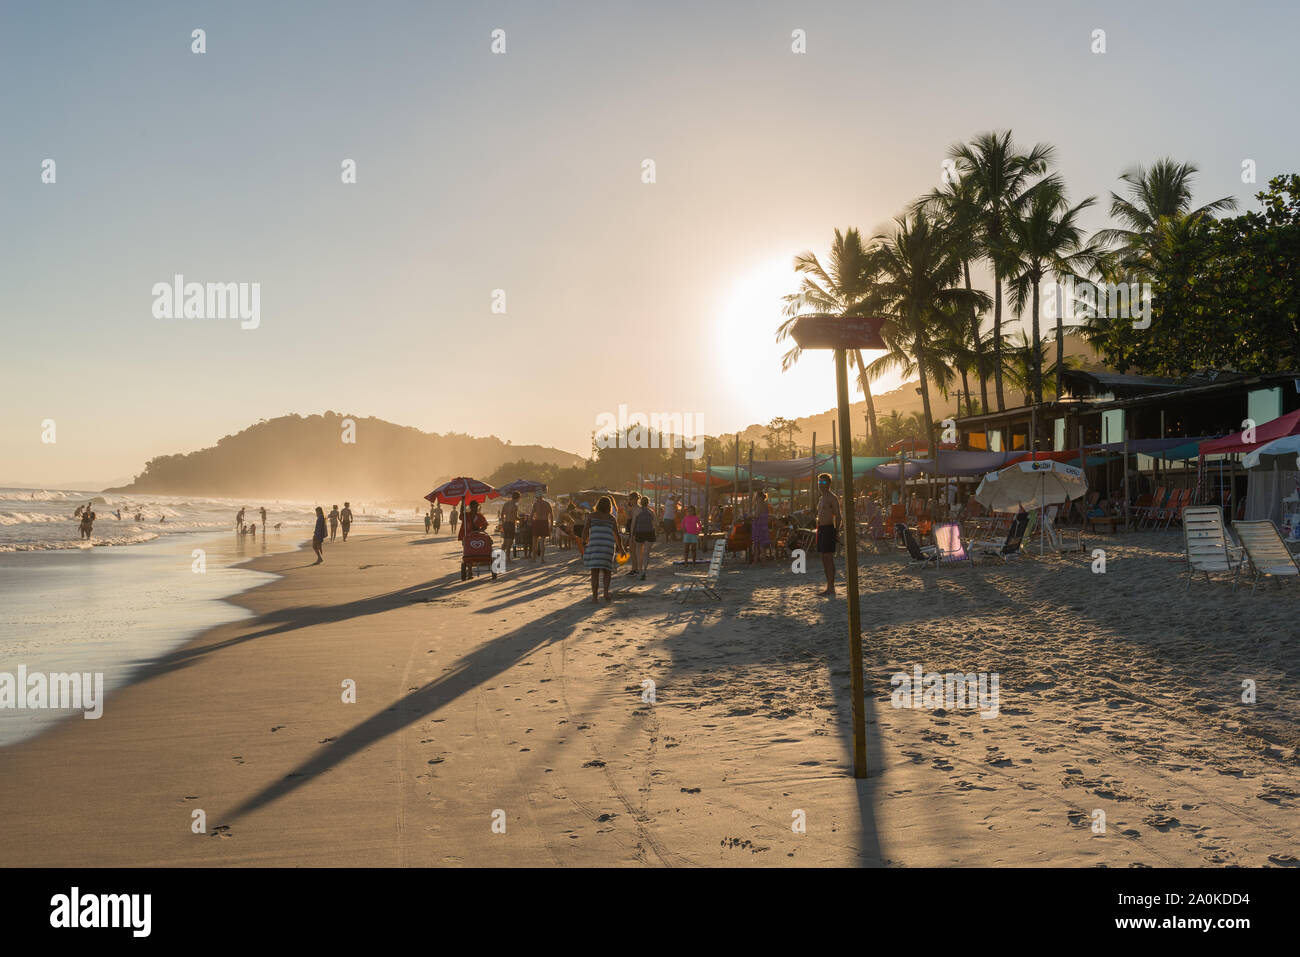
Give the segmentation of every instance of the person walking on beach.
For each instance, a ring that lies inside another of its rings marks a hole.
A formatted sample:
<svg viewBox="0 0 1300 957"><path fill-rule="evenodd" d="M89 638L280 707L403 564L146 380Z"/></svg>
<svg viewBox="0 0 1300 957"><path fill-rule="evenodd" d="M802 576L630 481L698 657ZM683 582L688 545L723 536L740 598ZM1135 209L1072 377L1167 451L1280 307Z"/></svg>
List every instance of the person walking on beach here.
<svg viewBox="0 0 1300 957"><path fill-rule="evenodd" d="M544 562L546 540L549 535L553 512L551 505L538 492L532 507L530 517L532 525L533 556L540 562Z"/></svg>
<svg viewBox="0 0 1300 957"><path fill-rule="evenodd" d="M834 583L835 573L834 557L836 549L838 532L842 524L842 516L839 498L831 490L831 474L822 472L818 477L818 484L820 495L817 505L817 530L816 547L821 556L827 582L826 589L819 594L833 597L835 593Z"/></svg>
<svg viewBox="0 0 1300 957"><path fill-rule="evenodd" d="M353 521L353 515L349 502L345 501L344 507L340 515L340 522L342 534L342 540L346 543L348 536L350 527Z"/></svg>
<svg viewBox="0 0 1300 957"><path fill-rule="evenodd" d="M606 602L610 601L609 589L617 551L623 549L623 542L614 513L614 505L610 497L603 495L597 502L595 511L588 520L583 535L583 564L591 573L592 603L598 603L598 593L603 583L603 597Z"/></svg>
<svg viewBox="0 0 1300 957"><path fill-rule="evenodd" d="M647 571L651 544L657 540L654 529L654 513L646 496L641 496L639 500L639 509L633 522L634 549L636 553L640 579L644 581Z"/></svg>
<svg viewBox="0 0 1300 957"><path fill-rule="evenodd" d="M333 505L328 517L330 530L330 540L334 541L336 537L339 520L339 509L337 505Z"/></svg>
<svg viewBox="0 0 1300 957"><path fill-rule="evenodd" d="M267 520L267 512L265 507L260 507L260 516L263 536L265 536Z"/></svg>
<svg viewBox="0 0 1300 957"><path fill-rule="evenodd" d="M430 531L432 519L432 508L424 516L424 526L426 535L428 535Z"/></svg>
<svg viewBox="0 0 1300 957"><path fill-rule="evenodd" d="M432 528L434 535L438 534L442 520L442 510L440 505L436 505L432 511Z"/></svg>
<svg viewBox="0 0 1300 957"><path fill-rule="evenodd" d="M316 520L313 534L312 547L318 559L312 564L317 565L323 563L323 544L326 534L326 521L322 506L317 506L315 510L316 514Z"/></svg>
<svg viewBox="0 0 1300 957"><path fill-rule="evenodd" d="M456 536L458 517L458 507L454 506L449 511L449 519L450 531L453 536Z"/></svg>
<svg viewBox="0 0 1300 957"><path fill-rule="evenodd" d="M516 526L519 515L519 505L520 493L516 491L511 493L511 499L501 508L501 520L503 544L503 549L508 558L514 556L516 532Z"/></svg>

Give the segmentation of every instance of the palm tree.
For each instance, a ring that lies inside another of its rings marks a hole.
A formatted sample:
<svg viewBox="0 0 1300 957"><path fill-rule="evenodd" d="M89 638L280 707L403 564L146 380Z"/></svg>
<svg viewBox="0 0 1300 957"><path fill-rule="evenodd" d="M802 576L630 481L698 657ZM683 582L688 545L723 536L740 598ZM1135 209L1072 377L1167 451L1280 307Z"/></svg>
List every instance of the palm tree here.
<svg viewBox="0 0 1300 957"><path fill-rule="evenodd" d="M870 365L874 372L896 370L919 376L925 423L933 422L929 388L932 381L943 386L952 381L953 373L945 362L939 344L962 326L970 307L981 308L989 302L986 294L961 288L961 250L959 244L950 243L943 227L933 224L923 208L896 219L893 234L874 237L880 270L869 306L888 318L881 331L889 351ZM931 457L934 452L934 432L927 428Z"/></svg>
<svg viewBox="0 0 1300 957"><path fill-rule="evenodd" d="M980 234L981 210L975 188L975 178L966 174L950 180L921 199L914 208L923 207L929 211L936 221L942 222L961 258L965 289L971 290L970 262L981 257ZM969 416L972 402L966 375L972 368L978 376L981 389L981 401L984 408L988 408L988 373L991 367L983 355L984 339L981 332L979 312L972 308L969 317L969 333L966 339L969 349L970 365L959 365L963 378L963 389L967 398L967 412Z"/></svg>
<svg viewBox="0 0 1300 957"><path fill-rule="evenodd" d="M1037 144L1025 153L1015 145L1010 131L980 133L970 144L958 144L950 149L949 155L956 163L963 178L970 177L974 200L979 209L978 234L983 257L989 261L993 270L995 287L993 300L994 368L996 399L999 412L1005 408L1002 377L1002 280L1005 270L999 257L1007 222L1014 217L1033 178L1045 173L1053 152L1051 145Z"/></svg>
<svg viewBox="0 0 1300 957"><path fill-rule="evenodd" d="M1004 349L1005 376L1008 383L1014 388L1021 390L1024 394L1026 404L1030 403L1033 388L1040 376L1047 388L1059 388L1061 370L1077 367L1078 363L1077 357L1066 357L1051 365L1047 373L1043 375L1042 370L1049 346L1047 342L1039 342L1035 349L1029 336L1022 330L1008 340Z"/></svg>
<svg viewBox="0 0 1300 957"><path fill-rule="evenodd" d="M1123 227L1100 230L1093 239L1100 245L1113 248L1115 266L1129 270L1147 266L1155 244L1159 241L1161 220L1188 217L1198 220L1237 208L1233 197L1224 197L1193 209L1191 183L1199 168L1189 163L1177 163L1171 158L1162 158L1147 169L1139 165L1122 172L1119 179L1126 184L1127 198L1112 192L1110 213Z"/></svg>
<svg viewBox="0 0 1300 957"><path fill-rule="evenodd" d="M789 318L779 326L776 335L777 342L789 340L795 320L804 312L825 313L844 317L866 315L863 305L873 289L875 274L872 255L863 243L858 229L850 227L842 233L836 228L827 268L823 266L814 253L805 250L794 257L794 270L803 276L799 291L782 297L785 303L784 314ZM856 369L867 406L872 444L879 450L875 405L870 385L872 377L860 350L849 350L847 357L850 369ZM802 354L801 348L794 343L782 360L782 371L792 368Z"/></svg>
<svg viewBox="0 0 1300 957"><path fill-rule="evenodd" d="M1011 304L1018 314L1022 313L1026 299L1030 299L1032 342L1040 343L1040 284L1048 273L1061 277L1089 269L1097 260L1097 252L1085 244L1078 220L1081 212L1096 201L1092 196L1071 207L1065 199L1064 186L1059 177L1052 175L1042 180L1028 191L1025 202L1008 222L1002 246L1012 295ZM1062 365L1064 354L1063 308L1056 308L1057 366ZM1043 393L1041 362L1034 372L1030 393L1034 404L1041 404ZM1056 399L1060 400L1060 381L1058 377Z"/></svg>

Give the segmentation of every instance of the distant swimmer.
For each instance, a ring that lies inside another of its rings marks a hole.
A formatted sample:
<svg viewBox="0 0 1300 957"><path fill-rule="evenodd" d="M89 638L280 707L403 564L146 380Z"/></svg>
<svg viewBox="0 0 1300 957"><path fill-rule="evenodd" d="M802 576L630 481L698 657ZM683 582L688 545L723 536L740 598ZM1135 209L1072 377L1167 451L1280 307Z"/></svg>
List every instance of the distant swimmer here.
<svg viewBox="0 0 1300 957"><path fill-rule="evenodd" d="M315 510L316 514L316 519L312 542L312 546L317 558L315 565L323 563L323 553L322 548L326 533L326 521L324 512L322 507L317 506Z"/></svg>
<svg viewBox="0 0 1300 957"><path fill-rule="evenodd" d="M166 519L166 515L162 515L161 517L160 515L160 523L165 523Z"/></svg>
<svg viewBox="0 0 1300 957"><path fill-rule="evenodd" d="M342 511L340 517L343 541L346 542L350 527L353 521L353 514L350 508L350 503L345 501L344 509Z"/></svg>
<svg viewBox="0 0 1300 957"><path fill-rule="evenodd" d="M139 522L143 522L143 516L142 512L138 511L137 512L134 517L134 521Z"/></svg>
<svg viewBox="0 0 1300 957"><path fill-rule="evenodd" d="M80 531L81 537L86 540L90 540L92 536L95 513L87 506L81 514Z"/></svg>
<svg viewBox="0 0 1300 957"><path fill-rule="evenodd" d="M122 520L121 510L119 509L115 510L115 514L118 521Z"/></svg>
<svg viewBox="0 0 1300 957"><path fill-rule="evenodd" d="M339 509L337 505L333 505L329 514L330 540L335 540L340 517Z"/></svg>
<svg viewBox="0 0 1300 957"><path fill-rule="evenodd" d="M274 528L277 531L281 529L282 523L275 523Z"/></svg>

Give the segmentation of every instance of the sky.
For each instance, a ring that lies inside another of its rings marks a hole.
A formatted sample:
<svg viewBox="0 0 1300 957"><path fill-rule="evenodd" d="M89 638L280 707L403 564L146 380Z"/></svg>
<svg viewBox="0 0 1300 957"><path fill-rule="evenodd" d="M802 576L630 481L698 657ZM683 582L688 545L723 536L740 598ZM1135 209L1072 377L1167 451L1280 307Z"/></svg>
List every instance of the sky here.
<svg viewBox="0 0 1300 957"><path fill-rule="evenodd" d="M690 412L710 435L831 408L835 386L830 354L808 353L790 373L780 371L780 296L796 287L790 259L805 248L824 256L837 226L876 232L940 179L947 147L987 129L1012 128L1019 143L1051 142L1072 200L1108 197L1121 170L1165 156L1198 164L1197 200L1235 195L1246 209L1270 176L1300 167L1300 129L1290 118L1300 4L1157 2L602 2L33 3L0 1L0 481L45 484L133 476L151 456L200 449L265 417L333 411L586 453L601 412ZM155 316L155 287L179 274L188 282L259 283L259 324ZM1242 183L1243 160L1255 160L1258 184ZM792 52L793 30L805 31L806 53ZM205 30L206 52L193 53L193 30ZM1105 30L1106 52L1093 53L1093 30ZM342 182L344 160L356 162L356 183ZM1106 201L1083 221L1105 226ZM493 30L504 30L505 53L492 52ZM55 160L55 182L41 182L46 159Z"/></svg>

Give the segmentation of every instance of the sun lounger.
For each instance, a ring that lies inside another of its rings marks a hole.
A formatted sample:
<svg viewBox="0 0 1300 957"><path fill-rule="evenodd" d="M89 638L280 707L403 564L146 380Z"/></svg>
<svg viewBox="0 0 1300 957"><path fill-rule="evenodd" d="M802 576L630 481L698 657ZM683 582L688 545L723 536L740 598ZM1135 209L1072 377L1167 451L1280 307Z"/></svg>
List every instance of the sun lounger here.
<svg viewBox="0 0 1300 957"><path fill-rule="evenodd" d="M679 603L684 603L696 587L713 600L720 600L720 596L713 587L719 582L720 571L726 546L726 540L721 538L714 543L712 555L707 573L690 573L678 572L674 574L678 577L685 578L689 581L680 587L680 594Z"/></svg>
<svg viewBox="0 0 1300 957"><path fill-rule="evenodd" d="M1020 512L1014 518L1004 541L979 541L972 543L972 547L977 557L981 556L998 557L1005 563L1009 557L1018 556L1029 521L1029 512Z"/></svg>
<svg viewBox="0 0 1300 957"><path fill-rule="evenodd" d="M1230 545L1226 537L1221 509L1216 506L1188 507L1183 514L1183 529L1187 562L1189 567L1187 590L1198 571L1204 573L1208 582L1212 572L1233 572L1235 589L1236 570L1241 561L1241 549Z"/></svg>
<svg viewBox="0 0 1300 957"><path fill-rule="evenodd" d="M1273 522L1268 520L1256 521L1234 521L1232 528L1245 552L1245 561L1238 562L1234 575L1234 589L1242 565L1248 562L1253 572L1252 591L1253 595L1261 577L1265 575L1284 577L1300 576L1300 569Z"/></svg>

